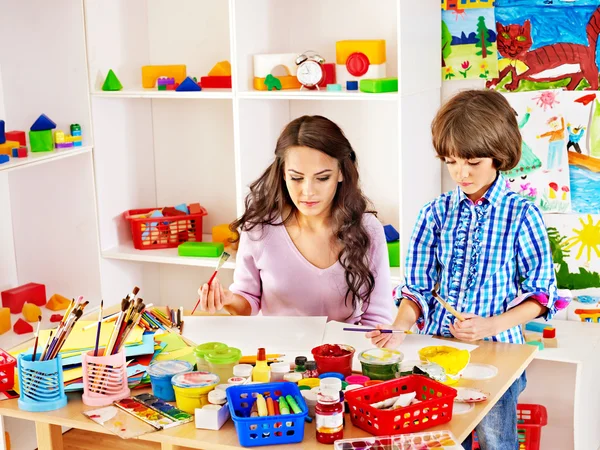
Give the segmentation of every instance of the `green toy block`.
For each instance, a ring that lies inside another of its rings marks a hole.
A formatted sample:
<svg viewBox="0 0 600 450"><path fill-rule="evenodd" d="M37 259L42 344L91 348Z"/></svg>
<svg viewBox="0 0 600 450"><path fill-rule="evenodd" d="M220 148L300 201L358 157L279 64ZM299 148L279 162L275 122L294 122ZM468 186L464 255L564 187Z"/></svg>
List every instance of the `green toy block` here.
<svg viewBox="0 0 600 450"><path fill-rule="evenodd" d="M528 345L537 346L539 350L544 350L544 346L543 342L535 341L530 341L525 343Z"/></svg>
<svg viewBox="0 0 600 450"><path fill-rule="evenodd" d="M122 90L123 87L121 83L112 69L110 69L104 82L102 88L103 91L118 91Z"/></svg>
<svg viewBox="0 0 600 450"><path fill-rule="evenodd" d="M224 250L224 244L220 242L212 243L214 242L186 242L178 245L178 252L179 256L192 257L220 257Z"/></svg>
<svg viewBox="0 0 600 450"><path fill-rule="evenodd" d="M398 92L398 78L381 78L379 79L364 79L360 80L360 91L368 93L375 93Z"/></svg>
<svg viewBox="0 0 600 450"><path fill-rule="evenodd" d="M268 91L272 91L273 89L280 90L282 89L281 81L277 78L270 74L268 74L264 82L268 89Z"/></svg>
<svg viewBox="0 0 600 450"><path fill-rule="evenodd" d="M400 267L400 240L395 241L387 243L389 260L390 267Z"/></svg>
<svg viewBox="0 0 600 450"><path fill-rule="evenodd" d="M52 130L43 130L41 131L29 131L29 136L31 151L34 152L43 152L52 151L54 148L53 141L53 137Z"/></svg>

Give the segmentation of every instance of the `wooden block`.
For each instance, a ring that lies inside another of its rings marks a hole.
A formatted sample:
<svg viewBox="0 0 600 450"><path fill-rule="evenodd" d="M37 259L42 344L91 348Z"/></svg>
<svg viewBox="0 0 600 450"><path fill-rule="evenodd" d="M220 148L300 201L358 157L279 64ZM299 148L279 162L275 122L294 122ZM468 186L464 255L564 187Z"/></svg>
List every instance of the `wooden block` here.
<svg viewBox="0 0 600 450"><path fill-rule="evenodd" d="M174 78L176 83L181 83L186 77L186 65L150 65L141 67L142 75L142 86L145 88L154 88L156 81L159 77L165 77Z"/></svg>
<svg viewBox="0 0 600 450"><path fill-rule="evenodd" d="M542 341L545 347L548 348L558 348L558 343L557 338L542 338Z"/></svg>
<svg viewBox="0 0 600 450"><path fill-rule="evenodd" d="M400 240L396 241L387 243L388 250L388 254L390 267L400 267Z"/></svg>
<svg viewBox="0 0 600 450"><path fill-rule="evenodd" d="M2 306L10 308L11 314L16 314L21 313L24 303L32 303L38 306L44 306L46 302L46 298L45 285L36 283L29 283L18 287L1 292L2 302Z"/></svg>
<svg viewBox="0 0 600 450"><path fill-rule="evenodd" d="M20 146L26 146L26 135L24 131L13 130L13 131L6 132L6 139L11 141L15 141L19 142Z"/></svg>
<svg viewBox="0 0 600 450"><path fill-rule="evenodd" d="M5 333L10 330L12 326L11 322L11 318L10 309L5 307L6 308L0 308L0 335Z"/></svg>
<svg viewBox="0 0 600 450"><path fill-rule="evenodd" d="M293 76L279 76L277 77L281 83L281 89L300 89L302 85L297 79L295 75ZM253 83L255 90L265 91L269 89L265 83L266 78L259 78L255 77Z"/></svg>
<svg viewBox="0 0 600 450"><path fill-rule="evenodd" d="M66 310L71 302L71 300L59 294L54 294L49 300L47 304L46 303L46 308L55 311L62 310Z"/></svg>
<svg viewBox="0 0 600 450"><path fill-rule="evenodd" d="M186 242L178 246L178 252L179 256L200 257L213 257L217 258L223 253L224 247L223 243L195 242Z"/></svg>
<svg viewBox="0 0 600 450"><path fill-rule="evenodd" d="M221 61L216 64L215 64L208 74L209 77L214 77L212 76L218 77L222 76L224 77L229 76L230 78L231 74L231 65L229 61Z"/></svg>
<svg viewBox="0 0 600 450"><path fill-rule="evenodd" d="M41 152L52 151L54 148L52 130L43 130L41 131L29 131L29 136L31 151L34 152Z"/></svg>
<svg viewBox="0 0 600 450"><path fill-rule="evenodd" d="M375 93L398 92L398 78L380 78L378 79L360 79L360 91L368 93Z"/></svg>
<svg viewBox="0 0 600 450"><path fill-rule="evenodd" d="M23 307L23 308L22 312L25 319L29 322L37 322L39 317L42 315L41 310L38 306L32 303L26 303Z"/></svg>
<svg viewBox="0 0 600 450"><path fill-rule="evenodd" d="M229 246L232 240L235 240L237 234L233 232L229 229L229 224L220 224L212 228L212 242L219 242L223 243L225 247Z"/></svg>
<svg viewBox="0 0 600 450"><path fill-rule="evenodd" d="M382 64L386 62L386 40L343 40L336 42L336 60L337 64L345 64L349 56L355 53L362 53L367 56L370 64Z"/></svg>
<svg viewBox="0 0 600 450"><path fill-rule="evenodd" d="M15 141L10 141L8 140L4 143L0 144L0 154L3 154L11 156L12 155L12 151L15 147L16 148L18 149L20 145L19 142Z"/></svg>
<svg viewBox="0 0 600 450"><path fill-rule="evenodd" d="M28 323L22 319L21 318L15 323L14 328L14 332L19 335L33 332L33 326Z"/></svg>

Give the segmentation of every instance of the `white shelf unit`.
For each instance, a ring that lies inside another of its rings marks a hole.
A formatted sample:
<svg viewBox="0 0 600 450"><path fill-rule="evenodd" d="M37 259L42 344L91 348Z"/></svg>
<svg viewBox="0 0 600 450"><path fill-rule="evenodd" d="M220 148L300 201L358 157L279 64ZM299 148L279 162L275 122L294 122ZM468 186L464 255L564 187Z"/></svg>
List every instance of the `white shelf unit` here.
<svg viewBox="0 0 600 450"><path fill-rule="evenodd" d="M122 216L129 209L199 202L210 212L203 220L203 233L209 235L213 225L231 222L242 210L249 183L258 177L272 160L276 139L286 123L304 114L321 114L339 123L357 152L364 192L372 200L382 222L397 228L406 244L419 208L440 193L440 169L428 139L429 125L439 105L439 5L429 2L407 6L401 0L380 0L375 7L359 0L310 0L300 3L289 0L227 1L179 0L170 3L156 0L84 0L89 80L95 141L94 155L101 253L102 293L114 304L135 284L142 286L144 298L155 303L189 307L195 304L197 287L211 275L216 259L179 257L176 250L134 250L129 229ZM335 41L345 39L376 39L386 39L388 76L399 76L399 92L386 94L293 90L270 92L252 90L252 55L259 53L302 52L309 49L318 51L329 61L335 61ZM196 93L162 92L141 88L141 66L151 64L186 64L189 75L202 77L221 59L232 63L233 86L232 90L206 90ZM125 88L118 92L102 92L101 86L108 69L113 69ZM219 276L226 285L231 279L235 261L233 256ZM393 282L399 283L401 270L392 268Z"/></svg>

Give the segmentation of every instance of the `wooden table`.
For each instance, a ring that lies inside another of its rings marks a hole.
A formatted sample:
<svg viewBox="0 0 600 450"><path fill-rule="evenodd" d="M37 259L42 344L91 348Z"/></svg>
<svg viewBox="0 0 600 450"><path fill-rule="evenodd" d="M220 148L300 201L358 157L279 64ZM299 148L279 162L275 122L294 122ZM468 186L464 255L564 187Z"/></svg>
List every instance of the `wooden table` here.
<svg viewBox="0 0 600 450"><path fill-rule="evenodd" d="M473 410L465 414L454 416L451 422L430 429L450 429L459 441L463 441L533 359L537 348L532 346L486 342L478 342L479 347L471 353L471 362L491 364L499 368L499 373L495 378L485 381L473 381L461 380L457 386L478 387L490 394L488 401L476 404ZM83 415L82 411L96 408L83 405L80 393L71 393L66 407L54 411L39 413L23 411L18 408L17 399L0 401L0 415L28 420L35 422L39 450L63 450L62 441L61 426L101 433L106 433L105 429ZM140 440L160 443L163 450L174 450L187 448L212 450L225 449L241 449L233 423L230 419L219 431L196 429L193 422L169 429L151 433L140 436ZM332 448L316 442L314 422L305 425L304 439L302 443L268 447L289 450ZM344 432L344 438L371 436L369 434L353 426L348 416ZM136 390L134 394L142 393L142 390Z"/></svg>

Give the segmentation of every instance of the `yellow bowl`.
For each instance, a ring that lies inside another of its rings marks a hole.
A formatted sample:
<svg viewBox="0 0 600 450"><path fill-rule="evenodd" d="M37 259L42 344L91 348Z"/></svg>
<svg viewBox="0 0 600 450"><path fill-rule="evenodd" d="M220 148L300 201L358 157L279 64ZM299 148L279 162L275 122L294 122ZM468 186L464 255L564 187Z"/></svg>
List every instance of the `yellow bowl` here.
<svg viewBox="0 0 600 450"><path fill-rule="evenodd" d="M443 367L449 379L446 384L455 384L458 380L462 371L463 371L470 361L470 353L466 350L462 350L449 346L430 346L422 348L419 352L419 356L421 360L436 363Z"/></svg>

